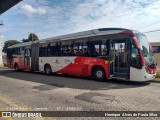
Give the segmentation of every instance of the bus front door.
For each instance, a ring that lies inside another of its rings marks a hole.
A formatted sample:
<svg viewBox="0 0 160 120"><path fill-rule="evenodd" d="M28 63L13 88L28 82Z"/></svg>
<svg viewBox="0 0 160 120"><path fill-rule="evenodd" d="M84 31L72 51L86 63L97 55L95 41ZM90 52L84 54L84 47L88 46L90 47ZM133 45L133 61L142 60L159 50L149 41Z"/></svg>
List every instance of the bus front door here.
<svg viewBox="0 0 160 120"><path fill-rule="evenodd" d="M111 41L110 54L110 72L111 78L118 78L129 79L129 68L128 59L129 61L128 52L129 48L127 44L128 44L128 43L127 39L123 39L121 40L117 40Z"/></svg>

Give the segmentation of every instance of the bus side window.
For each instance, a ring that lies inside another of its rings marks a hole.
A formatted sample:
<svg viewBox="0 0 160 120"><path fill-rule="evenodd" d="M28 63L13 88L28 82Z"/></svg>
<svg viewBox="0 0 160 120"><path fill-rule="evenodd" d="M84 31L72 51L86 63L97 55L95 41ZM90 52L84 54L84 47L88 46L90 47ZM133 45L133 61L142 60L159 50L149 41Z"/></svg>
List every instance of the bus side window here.
<svg viewBox="0 0 160 120"><path fill-rule="evenodd" d="M54 46L53 49L53 56L61 56L61 46L59 44L58 46Z"/></svg>
<svg viewBox="0 0 160 120"><path fill-rule="evenodd" d="M31 57L31 49L25 49L25 57Z"/></svg>
<svg viewBox="0 0 160 120"><path fill-rule="evenodd" d="M47 52L47 51L46 47L40 47L39 57L40 56L41 57L45 57Z"/></svg>
<svg viewBox="0 0 160 120"><path fill-rule="evenodd" d="M28 49L28 57L31 57L31 49Z"/></svg>
<svg viewBox="0 0 160 120"><path fill-rule="evenodd" d="M100 48L99 44L95 44L97 45L94 45L93 52L93 56L99 56L100 54Z"/></svg>
<svg viewBox="0 0 160 120"><path fill-rule="evenodd" d="M53 56L54 52L54 46L50 46L50 56Z"/></svg>
<svg viewBox="0 0 160 120"><path fill-rule="evenodd" d="M62 47L61 45L61 56L67 56L67 50L68 46L67 45L63 45Z"/></svg>
<svg viewBox="0 0 160 120"><path fill-rule="evenodd" d="M82 50L82 56L86 56L88 53L88 48L87 44L83 43L82 48L81 52Z"/></svg>
<svg viewBox="0 0 160 120"><path fill-rule="evenodd" d="M106 45L101 45L101 55L103 56L107 56L107 50Z"/></svg>
<svg viewBox="0 0 160 120"><path fill-rule="evenodd" d="M20 51L20 55L24 55L24 47L21 47Z"/></svg>
<svg viewBox="0 0 160 120"><path fill-rule="evenodd" d="M78 48L76 56L77 55L78 56L82 56L83 54L82 45L79 45Z"/></svg>
<svg viewBox="0 0 160 120"><path fill-rule="evenodd" d="M131 58L131 66L137 68L141 68L141 62L139 53L138 48L137 48L132 45L132 49Z"/></svg>
<svg viewBox="0 0 160 120"><path fill-rule="evenodd" d="M7 52L8 58L11 60L12 59L13 49L8 49Z"/></svg>
<svg viewBox="0 0 160 120"><path fill-rule="evenodd" d="M50 57L51 55L51 48L50 44L48 44L47 49L47 57Z"/></svg>

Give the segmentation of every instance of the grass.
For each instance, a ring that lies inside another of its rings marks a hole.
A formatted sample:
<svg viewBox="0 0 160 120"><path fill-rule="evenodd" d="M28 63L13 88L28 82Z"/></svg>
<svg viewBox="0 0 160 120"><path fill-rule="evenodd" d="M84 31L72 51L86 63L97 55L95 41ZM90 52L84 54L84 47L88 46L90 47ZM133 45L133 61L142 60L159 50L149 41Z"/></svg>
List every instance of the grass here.
<svg viewBox="0 0 160 120"><path fill-rule="evenodd" d="M155 80L160 80L160 74L157 75L159 76L156 76Z"/></svg>
<svg viewBox="0 0 160 120"><path fill-rule="evenodd" d="M156 76L156 78L160 78L160 76Z"/></svg>
<svg viewBox="0 0 160 120"><path fill-rule="evenodd" d="M8 68L5 66L0 66L0 69L4 68Z"/></svg>

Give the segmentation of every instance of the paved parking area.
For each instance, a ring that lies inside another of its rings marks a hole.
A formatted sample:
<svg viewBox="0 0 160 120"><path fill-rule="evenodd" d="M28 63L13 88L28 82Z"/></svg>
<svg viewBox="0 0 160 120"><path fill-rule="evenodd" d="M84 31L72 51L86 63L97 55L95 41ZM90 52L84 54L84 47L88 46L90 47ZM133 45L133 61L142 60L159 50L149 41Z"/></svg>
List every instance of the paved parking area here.
<svg viewBox="0 0 160 120"><path fill-rule="evenodd" d="M46 76L45 74L41 73L20 72L16 72L12 70L7 69L5 70L0 70L0 93L5 95L11 100L15 103L23 106L27 106L28 110L33 109L42 109L50 111L52 110L57 111L83 111L81 110L90 111L122 111L160 111L160 83L144 83L128 82L117 80L111 80L108 82L99 82L92 79L75 76L59 75Z"/></svg>

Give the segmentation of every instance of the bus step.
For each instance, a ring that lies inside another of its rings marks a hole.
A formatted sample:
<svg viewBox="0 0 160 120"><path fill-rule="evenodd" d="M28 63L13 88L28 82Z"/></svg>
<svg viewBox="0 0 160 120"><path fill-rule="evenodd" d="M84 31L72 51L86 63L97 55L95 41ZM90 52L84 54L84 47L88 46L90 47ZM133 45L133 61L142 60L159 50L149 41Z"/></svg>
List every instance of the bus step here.
<svg viewBox="0 0 160 120"><path fill-rule="evenodd" d="M128 68L118 68L120 69L116 68L115 67L115 72L124 73L128 73L129 72Z"/></svg>
<svg viewBox="0 0 160 120"><path fill-rule="evenodd" d="M126 73L114 73L114 76L112 77L120 77L127 78L128 76L128 74Z"/></svg>
<svg viewBox="0 0 160 120"><path fill-rule="evenodd" d="M111 79L115 79L124 80L129 80L127 78L119 77L111 77Z"/></svg>

